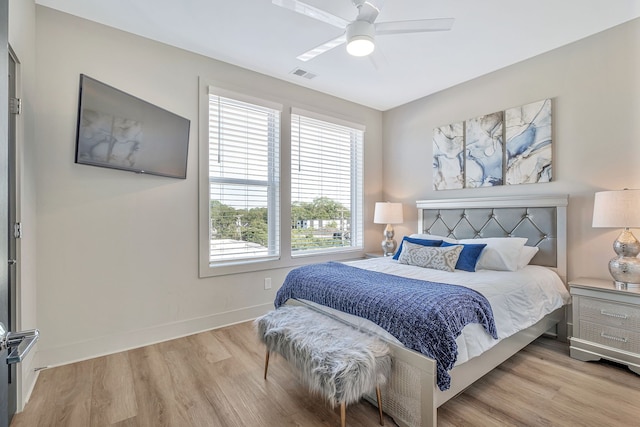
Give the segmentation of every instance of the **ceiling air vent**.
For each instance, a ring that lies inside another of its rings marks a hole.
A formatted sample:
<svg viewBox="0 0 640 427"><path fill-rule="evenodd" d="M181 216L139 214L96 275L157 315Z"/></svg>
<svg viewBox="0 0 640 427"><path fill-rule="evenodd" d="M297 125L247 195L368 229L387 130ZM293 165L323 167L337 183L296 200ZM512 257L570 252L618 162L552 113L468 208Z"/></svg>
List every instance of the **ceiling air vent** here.
<svg viewBox="0 0 640 427"><path fill-rule="evenodd" d="M300 68L295 68L291 73L291 74L308 79L312 79L316 77L316 74L314 74Z"/></svg>

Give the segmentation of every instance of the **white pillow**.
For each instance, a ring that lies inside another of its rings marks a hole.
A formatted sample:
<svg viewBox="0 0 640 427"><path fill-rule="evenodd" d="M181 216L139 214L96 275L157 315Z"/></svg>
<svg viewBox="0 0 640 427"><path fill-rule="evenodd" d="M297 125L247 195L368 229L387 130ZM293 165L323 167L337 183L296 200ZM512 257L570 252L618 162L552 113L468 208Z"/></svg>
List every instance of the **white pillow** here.
<svg viewBox="0 0 640 427"><path fill-rule="evenodd" d="M487 245L482 252L476 265L476 269L482 269L504 271L516 271L518 268L518 263L520 259L520 255L524 246L528 238L508 237L506 238L487 238L467 239L459 240L458 243L464 244L483 243Z"/></svg>
<svg viewBox="0 0 640 427"><path fill-rule="evenodd" d="M413 234L409 236L409 237L413 238L431 240L441 240L445 242L452 243L457 243L457 240L452 238L442 236L427 234Z"/></svg>
<svg viewBox="0 0 640 427"><path fill-rule="evenodd" d="M528 265L539 250L539 247L523 246L518 263L518 269L521 269Z"/></svg>
<svg viewBox="0 0 640 427"><path fill-rule="evenodd" d="M451 272L453 272L463 247L462 245L457 245L445 247L429 247L416 244L405 241L403 244L403 249L398 259L401 264L405 264Z"/></svg>

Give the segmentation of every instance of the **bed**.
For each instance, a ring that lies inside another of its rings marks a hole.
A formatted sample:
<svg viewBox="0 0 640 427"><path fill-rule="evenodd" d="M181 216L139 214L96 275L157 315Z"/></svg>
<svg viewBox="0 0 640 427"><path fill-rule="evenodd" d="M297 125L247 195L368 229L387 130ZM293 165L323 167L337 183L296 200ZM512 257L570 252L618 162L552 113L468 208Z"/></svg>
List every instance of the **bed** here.
<svg viewBox="0 0 640 427"><path fill-rule="evenodd" d="M301 298L286 298L286 303L306 305L362 329L371 331L387 341L392 350L393 364L391 380L383 391L383 408L400 426L419 427L435 426L437 422L437 408L456 395L545 332L557 335L559 339L566 339L566 324L565 305L570 301L566 287L566 211L568 197L564 195L529 196L418 201L418 237L442 236L447 239L455 239L452 246L465 239L514 238L508 242L526 239L526 246L539 248L526 267L498 274L482 269L475 272L445 272L413 266L405 266L389 258L378 258L348 263L349 267L423 280L424 271L432 282L449 283L462 281L462 285L471 287L487 297L492 307L507 293L505 289L513 289L512 283L522 281L556 282L556 287L561 288L556 295L541 295L539 299L548 300L545 309L534 308L535 315L527 313L523 322L511 328L510 315L494 308L499 340L494 339L480 324L474 323L465 326L456 341L458 352L455 366L447 372L451 380L443 391L435 360L409 348L372 322ZM514 297L508 305L537 298L525 293ZM540 287L534 283L534 295ZM520 312L524 306L519 306L515 312Z"/></svg>

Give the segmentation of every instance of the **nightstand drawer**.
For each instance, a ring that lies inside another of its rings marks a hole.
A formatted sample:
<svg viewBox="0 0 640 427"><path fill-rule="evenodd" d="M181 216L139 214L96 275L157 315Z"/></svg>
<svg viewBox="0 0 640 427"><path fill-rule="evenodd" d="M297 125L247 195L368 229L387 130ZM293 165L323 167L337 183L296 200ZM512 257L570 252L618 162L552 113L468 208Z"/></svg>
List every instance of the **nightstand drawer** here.
<svg viewBox="0 0 640 427"><path fill-rule="evenodd" d="M629 352L636 353L640 353L640 333L634 332L624 329L606 326L584 321L580 321L579 338Z"/></svg>
<svg viewBox="0 0 640 427"><path fill-rule="evenodd" d="M580 321L587 321L604 325L614 326L636 331L640 330L640 307L628 305L620 303L610 303L602 300L585 297L579 297L579 307Z"/></svg>

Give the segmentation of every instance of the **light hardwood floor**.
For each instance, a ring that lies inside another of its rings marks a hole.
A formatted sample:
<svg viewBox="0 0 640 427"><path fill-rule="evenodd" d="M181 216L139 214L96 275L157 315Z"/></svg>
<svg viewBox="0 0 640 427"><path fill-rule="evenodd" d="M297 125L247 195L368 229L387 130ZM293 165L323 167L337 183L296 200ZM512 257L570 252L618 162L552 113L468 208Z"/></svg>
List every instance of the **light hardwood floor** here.
<svg viewBox="0 0 640 427"><path fill-rule="evenodd" d="M186 426L240 427L267 426L333 427L339 425L339 412L331 409L321 400L309 395L298 383L283 359L274 355L271 359L268 380L263 381L264 348L257 340L251 322L240 324L133 350L42 371L30 400L23 412L15 416L10 427L59 426L179 427ZM586 363L569 358L567 344L541 337L439 409L438 426L640 426L640 377L622 367L608 363ZM378 410L365 401L347 408L347 425L353 427L378 426ZM385 425L394 426L394 422L386 416Z"/></svg>

